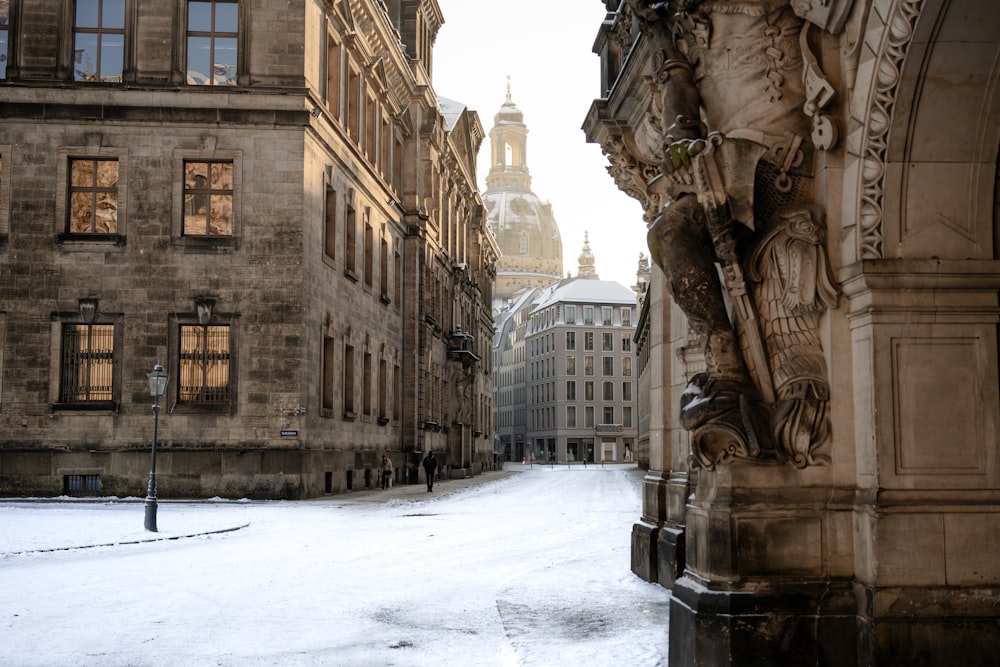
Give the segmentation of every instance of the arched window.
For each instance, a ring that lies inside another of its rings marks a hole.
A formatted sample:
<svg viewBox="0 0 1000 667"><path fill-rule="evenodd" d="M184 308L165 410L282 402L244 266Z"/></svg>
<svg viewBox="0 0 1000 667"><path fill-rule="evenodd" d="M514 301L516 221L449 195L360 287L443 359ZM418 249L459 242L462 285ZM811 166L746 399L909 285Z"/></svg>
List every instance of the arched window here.
<svg viewBox="0 0 1000 667"><path fill-rule="evenodd" d="M521 235L519 242L519 255L528 255L528 240L526 235Z"/></svg>

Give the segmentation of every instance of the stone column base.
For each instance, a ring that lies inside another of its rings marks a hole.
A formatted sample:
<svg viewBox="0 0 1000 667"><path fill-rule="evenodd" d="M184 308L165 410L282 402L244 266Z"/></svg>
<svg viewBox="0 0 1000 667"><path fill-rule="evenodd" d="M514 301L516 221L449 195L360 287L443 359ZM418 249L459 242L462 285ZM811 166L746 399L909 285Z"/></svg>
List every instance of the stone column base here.
<svg viewBox="0 0 1000 667"><path fill-rule="evenodd" d="M652 583L658 580L657 538L660 528L654 525L639 521L633 525L631 540L631 570L635 575L648 582Z"/></svg>
<svg viewBox="0 0 1000 667"><path fill-rule="evenodd" d="M752 591L711 590L688 576L683 576L673 585L670 613L669 642L670 665L690 667L781 665L859 665L859 645L862 641L857 615L858 603L851 583L772 585Z"/></svg>

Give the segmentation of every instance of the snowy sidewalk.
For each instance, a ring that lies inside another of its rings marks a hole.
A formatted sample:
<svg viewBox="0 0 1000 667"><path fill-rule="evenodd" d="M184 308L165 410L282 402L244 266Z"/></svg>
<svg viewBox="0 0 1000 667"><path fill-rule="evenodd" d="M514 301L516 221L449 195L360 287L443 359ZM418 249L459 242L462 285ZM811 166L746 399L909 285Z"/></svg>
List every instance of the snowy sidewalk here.
<svg viewBox="0 0 1000 667"><path fill-rule="evenodd" d="M28 553L115 546L187 538L239 530L248 526L247 508L251 505L271 505L282 503L382 504L392 500L417 501L448 495L457 491L513 475L523 466L517 465L501 471L490 471L468 478L435 481L434 492L428 493L425 484L398 484L387 490L373 488L299 501L262 501L214 499L204 500L158 499L158 533L144 530L144 499L135 497L123 498L0 498L0 557Z"/></svg>
<svg viewBox="0 0 1000 667"><path fill-rule="evenodd" d="M104 502L0 502L0 664L22 667L88 666L305 667L437 667L455 664L489 667L561 667L565 665L628 665L656 667L666 664L669 592L634 576L629 569L631 528L641 509L641 470L625 468L534 466L519 473L512 464L507 470L436 484L432 494L422 484L330 496L314 501L160 502L156 537L143 532L143 500ZM223 533L210 532L247 524L245 528ZM195 529L206 533L182 540Z"/></svg>

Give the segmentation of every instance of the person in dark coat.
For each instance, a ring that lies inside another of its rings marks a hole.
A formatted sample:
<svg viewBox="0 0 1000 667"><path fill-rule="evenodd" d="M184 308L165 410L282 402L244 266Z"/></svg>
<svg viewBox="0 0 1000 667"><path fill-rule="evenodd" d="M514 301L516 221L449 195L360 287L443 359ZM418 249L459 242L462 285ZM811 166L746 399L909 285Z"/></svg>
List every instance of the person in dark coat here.
<svg viewBox="0 0 1000 667"><path fill-rule="evenodd" d="M390 459L384 453L382 456L382 461L380 465L380 488L385 489L391 488L393 471L393 465Z"/></svg>
<svg viewBox="0 0 1000 667"><path fill-rule="evenodd" d="M426 475L427 491L432 492L434 478L437 467L437 461L432 451L424 458L423 463L422 463Z"/></svg>

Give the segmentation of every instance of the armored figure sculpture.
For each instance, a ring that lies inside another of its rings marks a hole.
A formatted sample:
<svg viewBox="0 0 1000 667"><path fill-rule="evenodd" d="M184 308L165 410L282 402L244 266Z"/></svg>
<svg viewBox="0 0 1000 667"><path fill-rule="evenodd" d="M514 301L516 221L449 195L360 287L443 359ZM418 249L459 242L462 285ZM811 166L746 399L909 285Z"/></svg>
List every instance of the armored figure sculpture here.
<svg viewBox="0 0 1000 667"><path fill-rule="evenodd" d="M681 400L680 425L692 432L692 457L705 468L737 458L793 463L800 467L824 461L824 445L829 439L827 372L817 330L821 310L836 306L837 292L830 277L825 248L825 224L821 210L813 204L813 147L830 141L830 128L821 125L810 77L810 56L802 51L804 23L789 0L625 0L659 49L654 62L663 157L657 187L665 202L649 229L648 242L652 257L663 270L671 296L687 317L691 327L705 342L706 370L692 378Z"/></svg>

